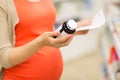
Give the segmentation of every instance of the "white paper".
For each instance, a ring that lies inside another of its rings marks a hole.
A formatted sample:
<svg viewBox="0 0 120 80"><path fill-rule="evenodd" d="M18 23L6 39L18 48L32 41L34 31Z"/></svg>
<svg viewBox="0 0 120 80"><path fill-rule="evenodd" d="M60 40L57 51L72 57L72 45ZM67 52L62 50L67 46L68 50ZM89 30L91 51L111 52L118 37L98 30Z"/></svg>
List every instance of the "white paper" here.
<svg viewBox="0 0 120 80"><path fill-rule="evenodd" d="M104 14L102 10L99 10L99 11L93 19L92 18L91 25L87 26L83 26L77 27L76 31L85 30L92 29L100 27L105 24L106 21L105 18Z"/></svg>

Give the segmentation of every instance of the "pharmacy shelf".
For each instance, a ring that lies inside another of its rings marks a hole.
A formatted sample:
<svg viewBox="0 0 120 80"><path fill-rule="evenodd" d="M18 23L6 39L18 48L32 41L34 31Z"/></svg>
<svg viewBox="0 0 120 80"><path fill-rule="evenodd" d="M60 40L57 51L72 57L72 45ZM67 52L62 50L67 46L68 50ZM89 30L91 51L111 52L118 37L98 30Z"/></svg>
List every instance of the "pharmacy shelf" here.
<svg viewBox="0 0 120 80"><path fill-rule="evenodd" d="M120 1L120 0L107 0L106 3L106 10L107 8L106 16L107 21L106 19L107 23L106 21L107 24L109 33L108 32L109 36L106 37L109 37L108 41L113 45L110 47L114 46L115 49L118 57L120 60L120 39L118 35L115 31L116 31L115 28L115 26L113 22L114 22L113 19L117 13L118 12L117 7L117 6ZM115 59L111 64L109 63L106 64L107 69L109 74L110 79L109 80L120 80L118 79L117 79L117 75L116 72L118 71L116 71L118 67L117 62ZM105 54L107 52L109 51L107 51L104 49ZM102 44L106 44L106 42L102 42ZM106 46L102 46L103 48L108 47ZM112 49L109 49L109 46L108 49L110 51ZM116 8L115 6L116 4ZM111 55L110 53L109 55ZM119 61L118 62L119 64Z"/></svg>
<svg viewBox="0 0 120 80"><path fill-rule="evenodd" d="M113 43L117 52L117 54L120 60L120 41L116 33L115 32L111 34L113 41Z"/></svg>
<svg viewBox="0 0 120 80"><path fill-rule="evenodd" d="M106 46L107 45L109 44L107 43L111 43L111 45L113 45L115 47L117 54L120 60L120 38L119 38L117 33L115 31L115 27L112 22L112 19L109 18L107 21L109 31L108 35L109 33L109 36L107 35L108 38L106 42L103 38L102 43L102 47L105 54L107 54L107 57L106 55L102 55L106 58L106 61L108 61L108 53L110 56L109 52L110 54L110 46ZM115 65L111 64L107 64L109 63L105 64L108 66L106 66L109 74L110 80L116 80L116 76L114 67L113 66ZM107 49L105 48L107 47Z"/></svg>
<svg viewBox="0 0 120 80"><path fill-rule="evenodd" d="M115 80L116 79L115 76L113 68L113 65L109 64L108 60L109 62L110 51L111 45L112 45L110 41L109 42L109 37L106 35L104 35L101 40L102 41L101 44L102 54L104 58L105 64L106 62L106 67L108 72L109 78L111 80ZM104 79L103 78L103 80L104 80Z"/></svg>
<svg viewBox="0 0 120 80"><path fill-rule="evenodd" d="M120 40L116 32L115 31L114 26L110 20L108 23L108 24L110 32L112 43L113 41L113 45L114 45L117 52L117 54L120 60Z"/></svg>
<svg viewBox="0 0 120 80"><path fill-rule="evenodd" d="M107 67L110 79L111 80L116 80L115 74L113 69L113 65L109 64L108 63Z"/></svg>

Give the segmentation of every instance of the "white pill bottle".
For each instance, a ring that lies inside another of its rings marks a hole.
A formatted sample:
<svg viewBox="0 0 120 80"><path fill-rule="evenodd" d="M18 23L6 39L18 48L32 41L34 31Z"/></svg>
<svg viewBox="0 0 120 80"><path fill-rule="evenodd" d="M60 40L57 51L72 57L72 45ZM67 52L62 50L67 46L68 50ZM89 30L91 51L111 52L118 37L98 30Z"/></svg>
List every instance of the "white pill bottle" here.
<svg viewBox="0 0 120 80"><path fill-rule="evenodd" d="M59 26L56 30L56 32L60 32L60 35L54 38L56 38L61 37L66 35L67 34L71 34L75 33L77 27L77 23L73 20L70 20L63 22L63 24Z"/></svg>

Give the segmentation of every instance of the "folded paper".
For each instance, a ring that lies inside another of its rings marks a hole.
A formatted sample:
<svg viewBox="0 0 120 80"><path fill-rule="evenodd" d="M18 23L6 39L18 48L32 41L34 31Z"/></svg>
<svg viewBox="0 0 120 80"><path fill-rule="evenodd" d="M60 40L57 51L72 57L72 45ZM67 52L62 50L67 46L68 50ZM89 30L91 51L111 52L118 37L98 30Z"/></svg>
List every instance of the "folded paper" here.
<svg viewBox="0 0 120 80"><path fill-rule="evenodd" d="M87 26L81 26L77 27L76 31L84 30L88 30L101 27L103 25L104 25L106 21L105 18L104 14L102 9L100 10L99 11L93 19L92 18L91 25Z"/></svg>

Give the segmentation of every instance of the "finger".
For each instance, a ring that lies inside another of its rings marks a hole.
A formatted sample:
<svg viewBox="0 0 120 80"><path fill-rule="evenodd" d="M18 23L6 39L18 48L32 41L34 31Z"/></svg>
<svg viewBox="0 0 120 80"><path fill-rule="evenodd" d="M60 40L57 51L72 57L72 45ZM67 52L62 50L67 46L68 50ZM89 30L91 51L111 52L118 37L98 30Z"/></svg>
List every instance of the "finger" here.
<svg viewBox="0 0 120 80"><path fill-rule="evenodd" d="M48 36L51 37L57 36L60 35L60 32L48 32Z"/></svg>
<svg viewBox="0 0 120 80"><path fill-rule="evenodd" d="M60 44L59 47L68 46L73 38L71 38L66 41Z"/></svg>
<svg viewBox="0 0 120 80"><path fill-rule="evenodd" d="M73 37L73 35L66 35L66 36L58 38L56 38L56 43L60 44L65 42L69 40L69 39Z"/></svg>
<svg viewBox="0 0 120 80"><path fill-rule="evenodd" d="M77 23L78 26L82 26L89 25L91 24L91 20L83 20L85 21L81 21Z"/></svg>
<svg viewBox="0 0 120 80"><path fill-rule="evenodd" d="M79 35L88 33L89 30L83 30L81 31L77 31L76 30L75 35Z"/></svg>
<svg viewBox="0 0 120 80"><path fill-rule="evenodd" d="M73 38L68 39L65 43L66 46L68 46L72 40L74 38L72 37Z"/></svg>

